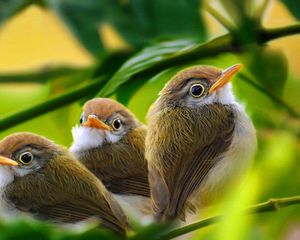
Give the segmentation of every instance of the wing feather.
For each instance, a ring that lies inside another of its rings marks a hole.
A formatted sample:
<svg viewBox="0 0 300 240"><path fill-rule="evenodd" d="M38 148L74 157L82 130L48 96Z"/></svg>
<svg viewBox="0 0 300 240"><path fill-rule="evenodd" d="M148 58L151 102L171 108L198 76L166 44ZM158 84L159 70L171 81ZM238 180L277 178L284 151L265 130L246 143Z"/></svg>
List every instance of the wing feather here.
<svg viewBox="0 0 300 240"><path fill-rule="evenodd" d="M182 108L174 109L171 111L165 111L164 113L150 116L152 121L149 121L149 129L156 127L155 131L150 132L146 139L146 155L149 161L149 169L155 169L162 173L161 177L154 176L149 178L154 206L157 206L156 212L162 215L166 219L172 219L178 217L184 219L185 210L189 196L199 189L212 168L219 162L223 153L230 146L234 131L234 116L231 107L218 104L213 104L208 106L203 106L195 111ZM167 118L173 119L173 121L166 121ZM153 195L154 188L157 194Z"/></svg>
<svg viewBox="0 0 300 240"><path fill-rule="evenodd" d="M55 222L68 223L74 223L92 218L97 218L103 226L120 233L124 234L127 223L126 218L120 207L111 197L101 182L84 167L78 162L74 160L74 162L68 159L53 159L46 167L41 169L36 174L28 174L21 178L17 178L6 190L6 198L10 200L19 210L33 214L35 217Z"/></svg>

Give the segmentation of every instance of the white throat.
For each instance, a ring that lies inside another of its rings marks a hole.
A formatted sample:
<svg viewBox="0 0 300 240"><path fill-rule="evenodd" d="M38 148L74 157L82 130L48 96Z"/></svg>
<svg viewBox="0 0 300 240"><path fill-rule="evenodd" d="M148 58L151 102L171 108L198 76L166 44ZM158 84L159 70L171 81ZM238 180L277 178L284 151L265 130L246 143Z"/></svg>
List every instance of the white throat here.
<svg viewBox="0 0 300 240"><path fill-rule="evenodd" d="M97 147L101 147L102 146L104 142L109 142L113 143L119 141L121 137L121 136L114 135L114 134L110 132L105 130L101 130L93 128L76 126L72 128L73 141L73 145L69 148L72 153L86 150Z"/></svg>
<svg viewBox="0 0 300 240"><path fill-rule="evenodd" d="M236 103L235 98L232 92L232 85L233 84L229 83L214 92L208 95L206 98L203 102L203 104L210 104L215 103L228 104L232 104Z"/></svg>
<svg viewBox="0 0 300 240"><path fill-rule="evenodd" d="M7 167L3 166L0 166L0 189L5 187L12 182L13 182L14 178L14 176L12 170Z"/></svg>
<svg viewBox="0 0 300 240"><path fill-rule="evenodd" d="M235 103L235 98L232 92L232 85L233 84L229 83L220 89L216 91L215 96L214 102L219 102L223 104L231 104Z"/></svg>
<svg viewBox="0 0 300 240"><path fill-rule="evenodd" d="M3 199L3 193L5 189L6 186L13 182L14 178L14 176L12 170L5 166L0 166L0 217L7 217L7 213L8 209L10 209L11 206Z"/></svg>

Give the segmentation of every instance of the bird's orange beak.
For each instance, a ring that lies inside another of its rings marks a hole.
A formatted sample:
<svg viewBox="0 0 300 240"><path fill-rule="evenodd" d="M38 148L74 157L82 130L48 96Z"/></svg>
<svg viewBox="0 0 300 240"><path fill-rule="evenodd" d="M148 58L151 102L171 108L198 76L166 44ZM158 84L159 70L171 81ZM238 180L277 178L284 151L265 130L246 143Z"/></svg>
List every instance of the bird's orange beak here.
<svg viewBox="0 0 300 240"><path fill-rule="evenodd" d="M18 164L17 162L11 159L4 157L0 156L0 165L11 166L17 166Z"/></svg>
<svg viewBox="0 0 300 240"><path fill-rule="evenodd" d="M92 115L89 115L87 121L84 123L82 125L87 127L100 129L103 130L109 130L109 131L111 130L110 126L109 126L102 121L100 120L96 117Z"/></svg>
<svg viewBox="0 0 300 240"><path fill-rule="evenodd" d="M236 74L242 66L242 64L236 64L224 70L219 78L212 86L209 90L209 93L211 93L216 90L222 87L228 83L232 78L232 76Z"/></svg>

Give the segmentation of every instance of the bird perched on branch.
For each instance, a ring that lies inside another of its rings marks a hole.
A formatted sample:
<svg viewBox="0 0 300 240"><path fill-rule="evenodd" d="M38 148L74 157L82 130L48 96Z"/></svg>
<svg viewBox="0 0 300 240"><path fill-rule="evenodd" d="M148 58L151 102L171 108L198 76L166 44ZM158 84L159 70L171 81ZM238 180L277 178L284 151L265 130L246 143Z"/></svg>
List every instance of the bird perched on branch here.
<svg viewBox="0 0 300 240"><path fill-rule="evenodd" d="M139 122L129 110L119 103L111 99L103 98L96 98L85 103L80 120L80 126L74 127L72 131L74 142L70 149L85 166L99 178L118 201L133 217L140 217L151 213L151 208L150 193L148 179L148 171L147 162L144 157L144 145L146 132L146 128Z"/></svg>
<svg viewBox="0 0 300 240"><path fill-rule="evenodd" d="M208 66L197 66L186 69L175 75L167 84L161 92L159 97L148 112L148 132L146 138L146 157L149 163L149 177L152 199L152 206L155 217L162 222L179 217L184 220L186 211L191 206L199 208L221 195L222 190L233 177L237 177L250 163L256 148L256 139L255 130L251 121L247 116L243 108L235 99L229 82L233 75L240 69L241 65L237 64L223 70Z"/></svg>
<svg viewBox="0 0 300 240"><path fill-rule="evenodd" d="M57 145L45 138L31 133L17 133L7 137L0 142L0 205L1 213L6 212L6 216L19 211L28 213L37 218L47 220L58 223L77 223L92 217L98 219L102 226L120 234L125 234L125 230L127 226L127 219L118 204L112 198L101 182L65 149Z"/></svg>

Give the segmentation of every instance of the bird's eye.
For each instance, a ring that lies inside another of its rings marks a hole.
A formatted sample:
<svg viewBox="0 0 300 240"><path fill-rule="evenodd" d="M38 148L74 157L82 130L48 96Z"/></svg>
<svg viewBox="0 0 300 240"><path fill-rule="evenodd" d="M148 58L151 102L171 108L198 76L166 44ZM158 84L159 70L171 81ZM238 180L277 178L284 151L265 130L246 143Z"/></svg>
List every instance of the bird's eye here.
<svg viewBox="0 0 300 240"><path fill-rule="evenodd" d="M112 125L114 130L119 130L121 126L122 123L120 119L115 119L114 121L113 119Z"/></svg>
<svg viewBox="0 0 300 240"><path fill-rule="evenodd" d="M85 122L85 118L84 115L81 115L80 120L80 124L83 124Z"/></svg>
<svg viewBox="0 0 300 240"><path fill-rule="evenodd" d="M193 97L201 97L203 94L205 90L205 87L201 84L193 84L190 88L190 92Z"/></svg>
<svg viewBox="0 0 300 240"><path fill-rule="evenodd" d="M33 160L33 156L32 153L28 152L25 152L21 154L19 158L19 161L25 165L29 165L32 161Z"/></svg>

